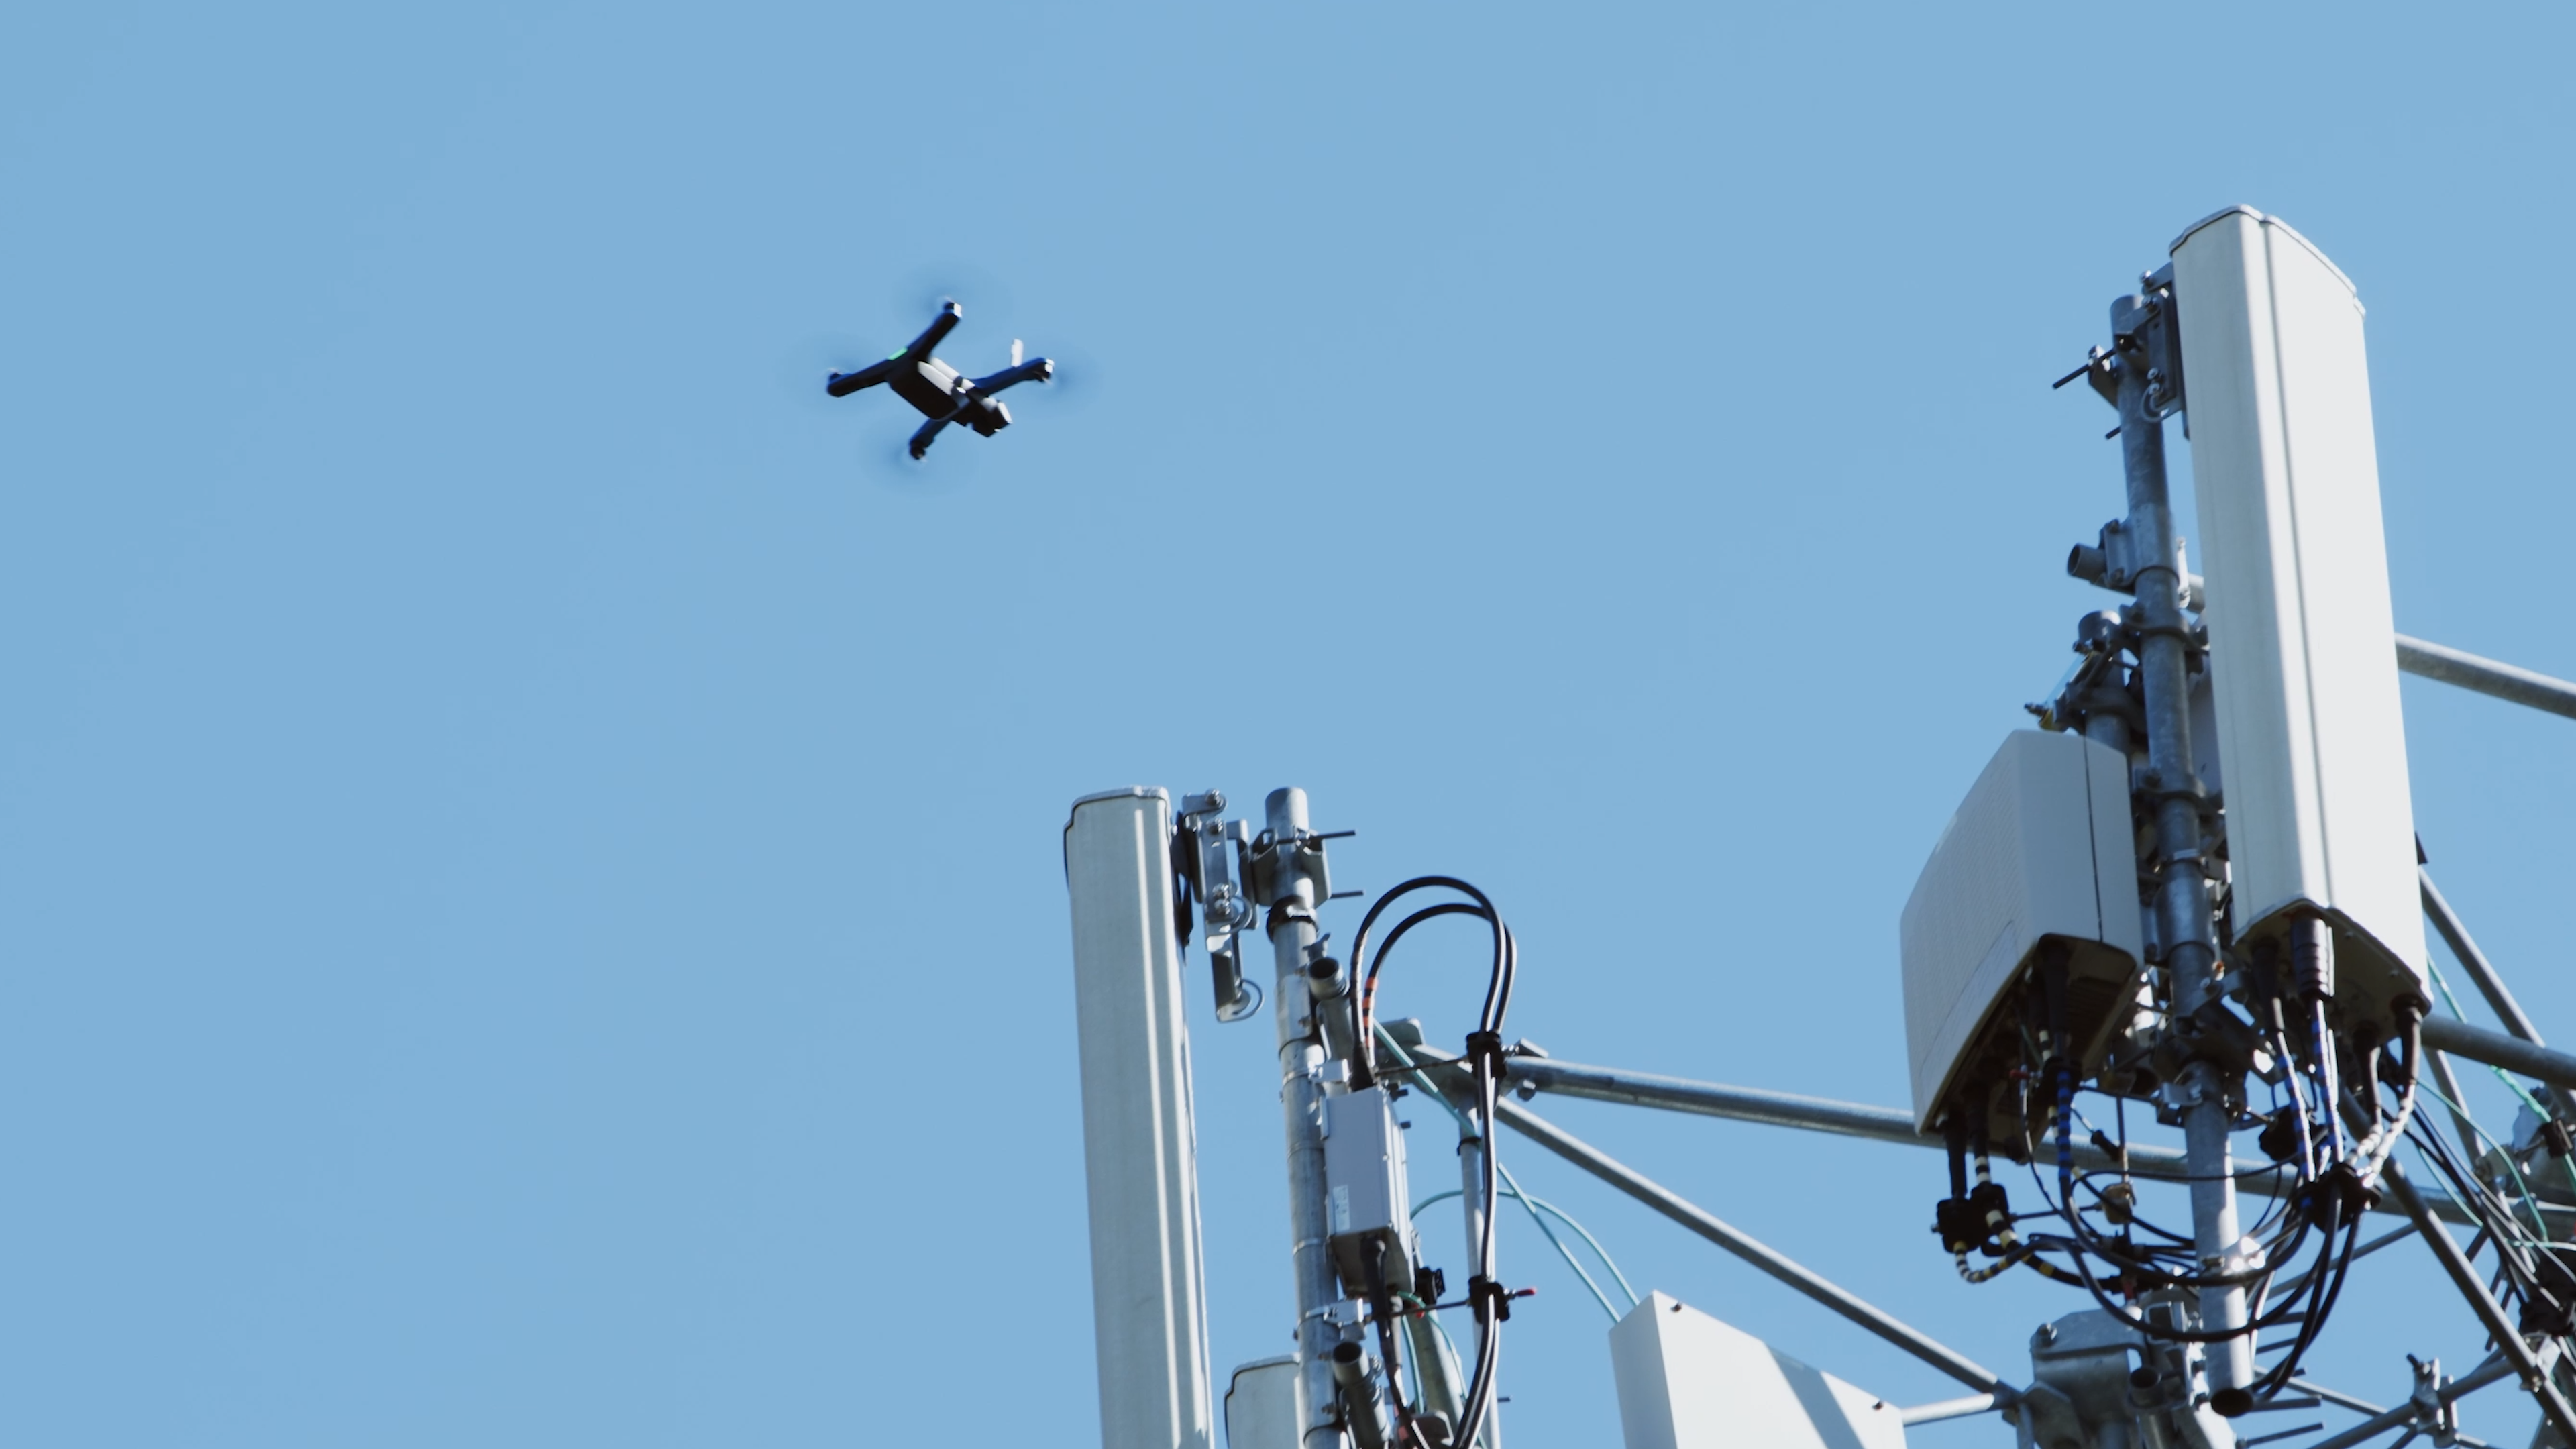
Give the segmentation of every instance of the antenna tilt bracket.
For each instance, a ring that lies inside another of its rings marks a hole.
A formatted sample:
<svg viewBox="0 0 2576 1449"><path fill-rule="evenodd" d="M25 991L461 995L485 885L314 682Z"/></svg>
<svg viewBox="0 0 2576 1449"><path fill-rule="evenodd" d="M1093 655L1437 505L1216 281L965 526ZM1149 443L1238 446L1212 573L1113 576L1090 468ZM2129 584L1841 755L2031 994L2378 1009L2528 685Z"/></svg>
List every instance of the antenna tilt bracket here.
<svg viewBox="0 0 2576 1449"><path fill-rule="evenodd" d="M1239 1021L1259 1010L1261 992L1241 977L1238 936L1256 921L1257 911L1246 897L1244 881L1250 831L1245 821L1220 819L1227 800L1221 791L1211 790L1183 796L1179 825L1183 841L1177 848L1191 851L1195 858L1184 867L1199 900L1216 987L1216 1013L1220 1021Z"/></svg>
<svg viewBox="0 0 2576 1449"><path fill-rule="evenodd" d="M2184 374L2177 313L2168 273L2149 274L2149 292L2120 299L2114 304L2112 360L2117 367L2142 366L2146 369L2148 411L2158 419L2169 417L2184 407ZM2106 380L2113 384L2108 398L2116 405L2116 380L2100 376L2106 369L2097 368L2094 384L2101 391Z"/></svg>

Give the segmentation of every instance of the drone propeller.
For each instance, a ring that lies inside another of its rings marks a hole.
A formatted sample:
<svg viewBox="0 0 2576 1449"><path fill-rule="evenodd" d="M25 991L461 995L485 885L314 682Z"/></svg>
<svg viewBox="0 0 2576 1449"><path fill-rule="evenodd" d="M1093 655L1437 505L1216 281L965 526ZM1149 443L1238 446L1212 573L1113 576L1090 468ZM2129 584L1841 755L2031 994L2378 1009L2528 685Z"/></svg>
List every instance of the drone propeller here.
<svg viewBox="0 0 2576 1449"><path fill-rule="evenodd" d="M1020 366L1023 360L1023 340L1015 337L1010 344L1010 366L1015 367Z"/></svg>

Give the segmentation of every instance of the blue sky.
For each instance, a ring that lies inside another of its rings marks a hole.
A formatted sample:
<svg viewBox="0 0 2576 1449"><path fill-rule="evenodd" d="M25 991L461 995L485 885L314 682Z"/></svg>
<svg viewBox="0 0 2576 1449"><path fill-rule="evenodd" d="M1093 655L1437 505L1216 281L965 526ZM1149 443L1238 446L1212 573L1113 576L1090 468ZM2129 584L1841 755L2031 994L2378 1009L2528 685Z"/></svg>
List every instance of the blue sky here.
<svg viewBox="0 0 2576 1449"><path fill-rule="evenodd" d="M2121 504L2107 409L2047 385L2101 336L2106 304L2192 219L2241 200L2288 218L2359 282L2368 324L2398 623L2411 633L2574 676L2561 577L2575 519L2552 360L2570 215L2564 14L2410 8L1326 8L445 6L386 9L97 5L0 20L0 623L12 684L0 751L0 1431L35 1445L1096 1442L1059 827L1071 798L1110 784L1309 788L1356 884L1462 873L1504 904L1526 952L1512 1027L1564 1056L1874 1102L1903 1101L1895 916L1948 811L2103 598L2059 567ZM1934 1156L1563 1103L1557 1120L2007 1373L2035 1322L2080 1306L2038 1280L1961 1286L1927 1234ZM2544 1026L2576 1009L2561 931L2576 786L2567 723L2408 681L2410 765L2434 870ZM1195 1018L1217 1369L1286 1346L1285 1232L1266 1031ZM1511 1161L1656 1286L1895 1399L1947 1397L1933 1374L1526 1147ZM825 400L820 379L907 339L949 289L968 309L947 356L982 371L1018 336L1065 367L998 439L952 436L916 468L892 399ZM1516 1445L1606 1443L1616 1431L1600 1311L1515 1227L1504 1250L1542 1290L1505 1346ZM2477 1335L2417 1251L2358 1273L2319 1374L2385 1402L2410 1351L2474 1363ZM1388 1007L1463 1031L1476 985L1469 948L1421 956ZM2530 1416L2490 1394L2469 1427L2509 1438ZM1982 1421L1917 1431L1935 1449L2001 1434Z"/></svg>

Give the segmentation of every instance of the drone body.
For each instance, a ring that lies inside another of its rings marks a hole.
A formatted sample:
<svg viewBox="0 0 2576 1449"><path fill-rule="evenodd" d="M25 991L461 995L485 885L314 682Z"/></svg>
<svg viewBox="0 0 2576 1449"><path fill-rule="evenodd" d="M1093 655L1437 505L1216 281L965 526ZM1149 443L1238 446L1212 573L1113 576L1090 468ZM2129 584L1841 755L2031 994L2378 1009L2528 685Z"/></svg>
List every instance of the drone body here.
<svg viewBox="0 0 2576 1449"><path fill-rule="evenodd" d="M852 373L831 373L826 392L838 398L882 383L929 419L910 439L909 454L920 460L941 430L954 422L988 438L1010 424L1011 414L995 395L1024 381L1051 381L1054 369L1052 361L1042 357L1022 364L1018 359L1018 343L1013 344L1013 366L984 377L970 379L933 355L933 350L962 319L962 307L949 300L924 333L886 359Z"/></svg>

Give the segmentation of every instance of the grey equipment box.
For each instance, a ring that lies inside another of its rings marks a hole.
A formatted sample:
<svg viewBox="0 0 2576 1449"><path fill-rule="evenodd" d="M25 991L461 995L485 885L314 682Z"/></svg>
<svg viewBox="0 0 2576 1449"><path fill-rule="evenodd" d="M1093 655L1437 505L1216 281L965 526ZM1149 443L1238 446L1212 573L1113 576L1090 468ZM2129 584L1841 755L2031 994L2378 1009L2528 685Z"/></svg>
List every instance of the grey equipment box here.
<svg viewBox="0 0 2576 1449"><path fill-rule="evenodd" d="M1325 1154L1328 1242L1346 1291L1356 1298L1369 1295L1371 1257L1377 1255L1386 1288L1412 1291L1413 1242L1403 1143L1387 1089L1374 1087L1325 1098Z"/></svg>
<svg viewBox="0 0 2576 1449"><path fill-rule="evenodd" d="M2117 752L2075 734L2024 730L2009 735L1960 805L1933 850L1901 916L1901 952L1910 1073L1917 1131L1932 1132L1951 1110L1985 1111L1989 1137L2016 1158L2023 1125L1997 1085L2021 1056L2014 1004L2043 943L2053 938L2069 946L2069 1024L2082 1074L2098 1070L2109 1036L2127 1021L2138 990L2143 931L2126 762Z"/></svg>

